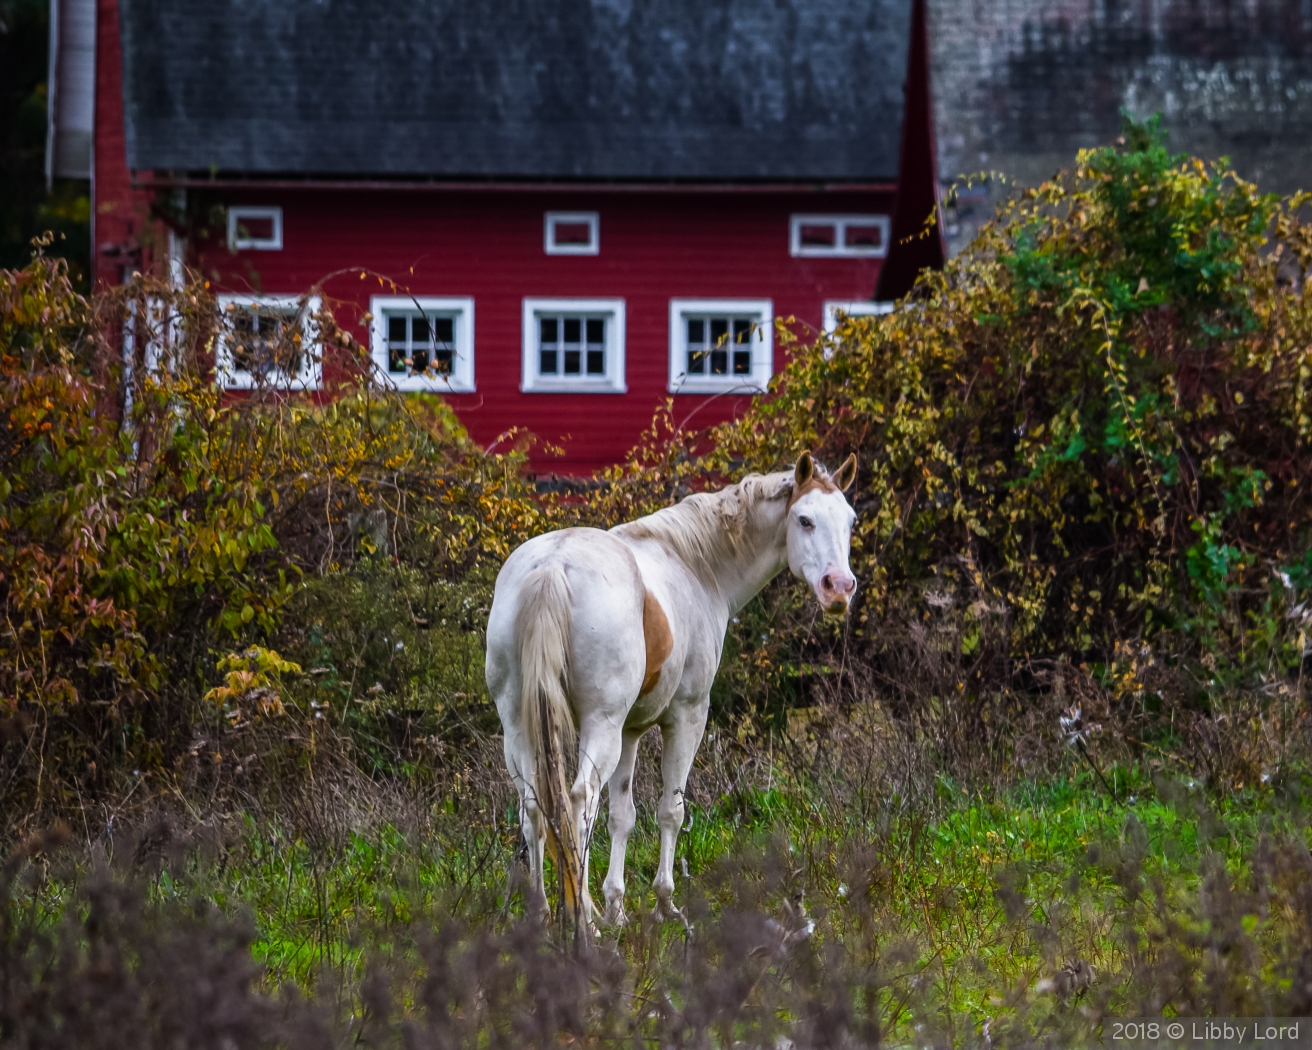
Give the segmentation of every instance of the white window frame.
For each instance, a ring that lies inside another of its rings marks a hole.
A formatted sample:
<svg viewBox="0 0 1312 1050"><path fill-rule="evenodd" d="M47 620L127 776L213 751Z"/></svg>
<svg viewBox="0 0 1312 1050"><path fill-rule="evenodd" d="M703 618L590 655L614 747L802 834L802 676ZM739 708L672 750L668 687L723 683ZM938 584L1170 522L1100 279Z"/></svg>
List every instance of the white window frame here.
<svg viewBox="0 0 1312 1050"><path fill-rule="evenodd" d="M527 393L622 394L627 392L625 381L625 299L525 297L522 306L522 368L521 391ZM539 317L553 315L605 316L608 322L606 326L606 367L604 375L567 378L561 375L544 375L539 372Z"/></svg>
<svg viewBox="0 0 1312 1050"><path fill-rule="evenodd" d="M825 333L832 333L837 329L840 315L844 314L851 317L875 316L893 313L894 305L893 301L843 301L825 300L823 310L823 329Z"/></svg>
<svg viewBox="0 0 1312 1050"><path fill-rule="evenodd" d="M396 389L404 392L475 393L474 350L474 300L470 297L392 296L373 296L370 302L370 312L373 318L370 325L371 355L378 372ZM389 370L387 314L399 312L412 315L418 312L430 316L454 316L454 356L451 375L442 376L431 369L424 375L400 375Z"/></svg>
<svg viewBox="0 0 1312 1050"><path fill-rule="evenodd" d="M250 250L281 250L283 246L283 215L281 206L229 206L227 213L227 231L229 248L233 251ZM239 225L246 219L270 220L272 224L272 236L268 238L240 237L238 231Z"/></svg>
<svg viewBox="0 0 1312 1050"><path fill-rule="evenodd" d="M298 295L258 295L223 293L217 296L217 303L223 319L215 345L215 375L217 383L227 389L253 389L258 388L315 390L321 388L322 366L318 327L313 317L321 310L322 300L318 295L304 300ZM251 373L234 370L229 339L228 307L247 308L255 306L285 309L292 307L298 308L297 318L301 326L302 338L303 368L294 376L281 371L272 372L263 384Z"/></svg>
<svg viewBox="0 0 1312 1050"><path fill-rule="evenodd" d="M575 255L594 256L599 254L600 246L599 223L599 212L546 212L544 219L544 250L547 255ZM555 227L560 224L586 224L589 229L589 243L583 245L575 244L558 244L555 239Z"/></svg>
<svg viewBox="0 0 1312 1050"><path fill-rule="evenodd" d="M790 218L790 254L794 257L809 257L882 258L887 256L891 229L891 220L889 216L876 214L855 215L805 214L793 214ZM845 241L846 228L849 224L862 225L877 225L881 227L881 245L877 248L858 246L846 246ZM835 224L835 246L802 245L801 240L802 226Z"/></svg>
<svg viewBox="0 0 1312 1050"><path fill-rule="evenodd" d="M765 393L773 371L773 305L771 299L678 299L669 300L669 393ZM753 335L751 375L686 375L687 357L687 317L698 314L709 315L722 315L733 318L750 317L756 325Z"/></svg>

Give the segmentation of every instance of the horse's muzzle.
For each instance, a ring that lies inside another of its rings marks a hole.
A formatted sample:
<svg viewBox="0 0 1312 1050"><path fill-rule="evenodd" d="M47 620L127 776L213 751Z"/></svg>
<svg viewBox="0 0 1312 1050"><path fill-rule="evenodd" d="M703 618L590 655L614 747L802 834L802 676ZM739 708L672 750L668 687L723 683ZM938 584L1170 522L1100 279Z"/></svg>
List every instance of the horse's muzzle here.
<svg viewBox="0 0 1312 1050"><path fill-rule="evenodd" d="M856 589L857 582L850 572L831 566L823 575L815 588L817 600L826 614L840 617L846 613Z"/></svg>

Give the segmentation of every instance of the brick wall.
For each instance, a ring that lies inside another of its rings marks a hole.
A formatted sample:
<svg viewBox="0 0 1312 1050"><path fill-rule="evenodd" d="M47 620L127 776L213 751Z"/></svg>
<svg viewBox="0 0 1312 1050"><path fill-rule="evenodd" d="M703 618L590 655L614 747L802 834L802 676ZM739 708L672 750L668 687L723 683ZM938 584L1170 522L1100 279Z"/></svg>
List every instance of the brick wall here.
<svg viewBox="0 0 1312 1050"><path fill-rule="evenodd" d="M997 171L1024 183L1035 183L1070 165L1077 149L1108 142L1116 136L1121 106L1140 116L1162 112L1172 148L1211 158L1229 154L1238 172L1275 192L1312 186L1312 0L929 0L940 172L945 182L972 172ZM958 250L990 207L997 186L971 194L948 220L950 247Z"/></svg>

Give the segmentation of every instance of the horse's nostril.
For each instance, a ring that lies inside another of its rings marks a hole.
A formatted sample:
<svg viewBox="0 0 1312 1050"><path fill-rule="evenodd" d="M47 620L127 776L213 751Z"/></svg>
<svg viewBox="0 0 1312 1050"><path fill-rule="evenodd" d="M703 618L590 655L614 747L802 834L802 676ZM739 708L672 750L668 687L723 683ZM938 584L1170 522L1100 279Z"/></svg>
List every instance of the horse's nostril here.
<svg viewBox="0 0 1312 1050"><path fill-rule="evenodd" d="M825 575L822 579L822 587L826 590L833 590L832 578L828 575Z"/></svg>

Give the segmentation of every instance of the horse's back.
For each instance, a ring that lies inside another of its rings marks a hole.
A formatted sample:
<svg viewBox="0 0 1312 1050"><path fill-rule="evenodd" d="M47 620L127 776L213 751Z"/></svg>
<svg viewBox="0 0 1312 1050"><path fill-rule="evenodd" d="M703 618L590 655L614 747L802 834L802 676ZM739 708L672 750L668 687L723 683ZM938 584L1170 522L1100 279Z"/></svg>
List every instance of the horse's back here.
<svg viewBox="0 0 1312 1050"><path fill-rule="evenodd" d="M487 683L505 717L515 705L514 692L520 642L517 624L529 579L542 572L562 575L568 597L569 645L568 662L571 699L579 716L611 695L631 694L628 703L637 698L645 667L643 628L644 588L636 560L626 544L598 529L572 528L537 536L517 548L505 562L497 578L487 635Z"/></svg>

